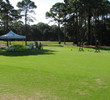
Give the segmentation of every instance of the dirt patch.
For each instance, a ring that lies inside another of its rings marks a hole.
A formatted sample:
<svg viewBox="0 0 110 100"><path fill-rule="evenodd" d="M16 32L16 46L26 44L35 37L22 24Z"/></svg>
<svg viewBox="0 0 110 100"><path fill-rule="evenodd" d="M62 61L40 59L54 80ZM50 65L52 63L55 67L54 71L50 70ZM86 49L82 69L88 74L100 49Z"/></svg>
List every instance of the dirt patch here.
<svg viewBox="0 0 110 100"><path fill-rule="evenodd" d="M88 91L86 90L79 89L75 89L74 92L80 94L80 95L84 95L88 94Z"/></svg>
<svg viewBox="0 0 110 100"><path fill-rule="evenodd" d="M36 95L30 96L26 96L15 94L0 94L0 100L57 100L59 99L55 96L45 96L41 94L37 93Z"/></svg>
<svg viewBox="0 0 110 100"><path fill-rule="evenodd" d="M102 79L98 78L94 80L97 82L95 83L100 84L105 84L105 83Z"/></svg>
<svg viewBox="0 0 110 100"><path fill-rule="evenodd" d="M21 96L22 95L10 94L0 94L0 100L26 100L25 97Z"/></svg>
<svg viewBox="0 0 110 100"><path fill-rule="evenodd" d="M109 88L109 87L102 79L98 78L96 79L95 80L98 85L98 88Z"/></svg>
<svg viewBox="0 0 110 100"><path fill-rule="evenodd" d="M96 90L100 88L105 88L105 89L110 87L105 83L107 82L103 82L105 81L99 78L96 79L94 79L93 82L94 83L82 82L83 85L94 90Z"/></svg>

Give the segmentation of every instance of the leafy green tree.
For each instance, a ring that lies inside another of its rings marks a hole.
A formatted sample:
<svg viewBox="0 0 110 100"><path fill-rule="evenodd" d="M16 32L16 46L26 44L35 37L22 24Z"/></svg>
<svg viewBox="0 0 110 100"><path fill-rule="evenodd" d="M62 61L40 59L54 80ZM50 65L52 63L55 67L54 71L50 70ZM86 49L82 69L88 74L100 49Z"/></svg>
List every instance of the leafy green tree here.
<svg viewBox="0 0 110 100"><path fill-rule="evenodd" d="M62 23L63 19L63 12L62 11L64 7L64 3L57 3L53 5L49 12L46 12L46 17L49 18L50 18L57 22L59 30L60 30L60 27ZM61 38L60 34L58 34L59 44L61 43ZM60 32L59 31L59 33L60 33Z"/></svg>
<svg viewBox="0 0 110 100"><path fill-rule="evenodd" d="M69 37L73 36L73 40L75 36L77 42L76 43L83 41L88 42L88 44L93 44L93 40L95 43L95 40L100 39L100 41L102 41L103 35L105 33L103 33L101 28L97 28L96 23L96 22L100 22L98 24L100 25L97 25L102 27L102 23L104 27L104 18L105 20L107 15L107 18L110 13L110 2L107 0L64 0L64 1L67 6L65 7L69 8L64 12L66 12L68 17L67 22L68 30L67 34L68 33L72 35ZM96 31L97 29L97 33ZM98 34L99 33L101 34Z"/></svg>
<svg viewBox="0 0 110 100"><path fill-rule="evenodd" d="M42 35L40 31L37 26L38 25L31 25L31 34L32 40L37 41L43 40L42 39Z"/></svg>
<svg viewBox="0 0 110 100"><path fill-rule="evenodd" d="M25 19L25 25L26 25L28 21L32 21L32 20L29 16L30 13L34 13L33 9L37 8L37 7L33 1L29 0L22 0L22 1L17 3L17 7L18 7L20 11L21 9L21 12L25 13L23 15Z"/></svg>
<svg viewBox="0 0 110 100"><path fill-rule="evenodd" d="M58 34L62 34L58 32L60 31L57 29L59 29L57 25L51 25L50 28L50 34L51 32L50 36L50 40L58 41Z"/></svg>
<svg viewBox="0 0 110 100"><path fill-rule="evenodd" d="M30 19L29 13L35 12L32 10L36 8L37 8L37 7L33 1L29 0L22 0L22 1L17 3L17 7L18 7L20 11L21 9L21 12L25 13L23 14L25 21L25 36L27 32L28 35L28 31L26 30L28 30L27 26L28 28L27 22L33 21L31 16L31 18ZM27 45L27 42L25 42L26 44L24 45ZM29 38L28 36L27 38Z"/></svg>
<svg viewBox="0 0 110 100"><path fill-rule="evenodd" d="M9 25L11 25L13 21L19 19L20 18L19 13L18 11L14 9L14 8L9 2L8 0L7 3L2 1L0 7L0 11L1 15L0 13L1 24L4 26L4 30L6 33L9 29Z"/></svg>
<svg viewBox="0 0 110 100"><path fill-rule="evenodd" d="M40 31L42 36L42 40L45 40L45 37L49 30L49 25L41 22L40 21L37 25L38 30Z"/></svg>

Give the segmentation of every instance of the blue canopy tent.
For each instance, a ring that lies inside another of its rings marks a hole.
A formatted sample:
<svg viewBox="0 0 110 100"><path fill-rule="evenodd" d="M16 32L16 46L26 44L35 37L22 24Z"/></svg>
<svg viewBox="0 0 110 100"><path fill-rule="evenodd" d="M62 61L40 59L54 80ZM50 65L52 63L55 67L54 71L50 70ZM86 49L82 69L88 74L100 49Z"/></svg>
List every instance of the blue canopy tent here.
<svg viewBox="0 0 110 100"><path fill-rule="evenodd" d="M7 40L7 47L10 44L8 43L9 40L22 39L22 40L25 40L25 42L26 42L26 36L23 36L23 35L19 35L15 33L13 31L8 32L7 34L0 36L0 39L2 39L2 40ZM26 43L25 43L26 44Z"/></svg>

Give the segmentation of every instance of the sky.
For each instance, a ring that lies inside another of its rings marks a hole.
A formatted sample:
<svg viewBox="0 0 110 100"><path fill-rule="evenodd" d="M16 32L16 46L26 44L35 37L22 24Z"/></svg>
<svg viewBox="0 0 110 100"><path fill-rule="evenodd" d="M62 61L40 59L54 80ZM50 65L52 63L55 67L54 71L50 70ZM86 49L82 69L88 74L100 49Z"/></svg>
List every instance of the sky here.
<svg viewBox="0 0 110 100"><path fill-rule="evenodd" d="M49 11L52 6L53 5L58 2L63 2L63 0L30 0L36 3L35 4L37 5L37 8L33 11L35 11L36 15L31 15L36 18L36 22L35 20L32 24L36 24L40 22L51 24L52 24L54 23L50 23L50 19L46 19L45 14L48 10ZM16 8L16 6L19 1L23 1L21 0L9 0L12 5Z"/></svg>

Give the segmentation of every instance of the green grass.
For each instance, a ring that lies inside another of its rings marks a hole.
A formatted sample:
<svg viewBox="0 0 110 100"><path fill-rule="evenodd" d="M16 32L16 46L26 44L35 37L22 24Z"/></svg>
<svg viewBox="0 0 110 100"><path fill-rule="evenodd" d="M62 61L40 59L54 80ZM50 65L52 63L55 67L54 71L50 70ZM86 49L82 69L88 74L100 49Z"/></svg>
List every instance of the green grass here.
<svg viewBox="0 0 110 100"><path fill-rule="evenodd" d="M78 51L78 47L72 46L46 46L43 48L45 49L40 51L36 50L30 50L14 52L10 52L0 51L0 100L110 100L110 54L108 50L103 50L99 53L94 53L95 50L86 48L85 47L84 52L80 52Z"/></svg>

